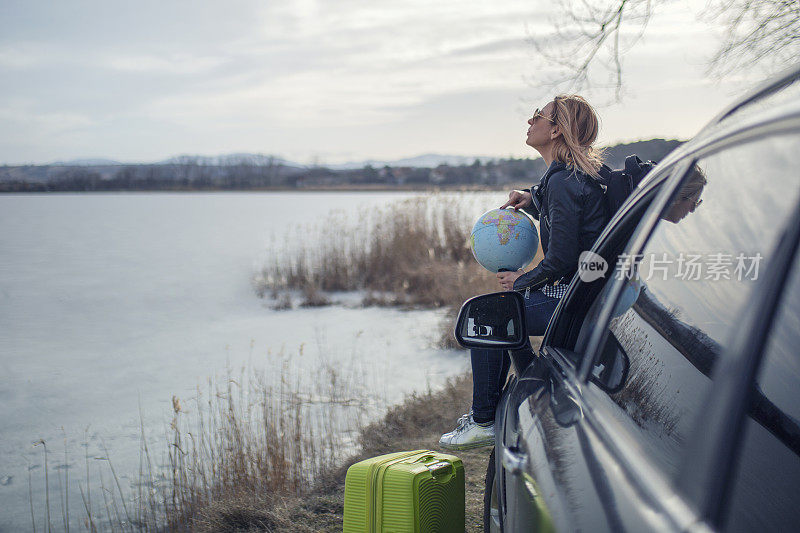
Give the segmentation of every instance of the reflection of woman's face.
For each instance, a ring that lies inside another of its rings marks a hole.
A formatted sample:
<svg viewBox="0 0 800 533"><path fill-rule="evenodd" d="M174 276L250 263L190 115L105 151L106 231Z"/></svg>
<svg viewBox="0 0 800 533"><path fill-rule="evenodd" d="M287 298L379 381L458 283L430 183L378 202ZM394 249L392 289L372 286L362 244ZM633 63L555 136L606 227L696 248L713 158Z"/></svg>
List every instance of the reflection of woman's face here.
<svg viewBox="0 0 800 533"><path fill-rule="evenodd" d="M679 222L689 214L695 211L702 201L699 198L691 197L692 198L680 199L673 203L667 211L663 218L669 221L677 224Z"/></svg>

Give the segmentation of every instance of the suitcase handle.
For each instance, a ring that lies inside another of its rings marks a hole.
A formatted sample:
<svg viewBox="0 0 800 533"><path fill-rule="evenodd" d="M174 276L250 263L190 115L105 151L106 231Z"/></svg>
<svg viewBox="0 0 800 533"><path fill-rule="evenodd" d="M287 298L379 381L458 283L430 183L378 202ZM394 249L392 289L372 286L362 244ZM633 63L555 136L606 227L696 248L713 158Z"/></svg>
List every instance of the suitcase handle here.
<svg viewBox="0 0 800 533"><path fill-rule="evenodd" d="M454 472L453 466L450 461L437 459L436 454L426 454L416 459L413 463L428 463L432 460L436 461L425 465L435 480L439 483L449 481Z"/></svg>
<svg viewBox="0 0 800 533"><path fill-rule="evenodd" d="M440 461L426 466L435 480L440 482L447 481L439 478L445 477L449 480L453 471L452 464L448 461Z"/></svg>

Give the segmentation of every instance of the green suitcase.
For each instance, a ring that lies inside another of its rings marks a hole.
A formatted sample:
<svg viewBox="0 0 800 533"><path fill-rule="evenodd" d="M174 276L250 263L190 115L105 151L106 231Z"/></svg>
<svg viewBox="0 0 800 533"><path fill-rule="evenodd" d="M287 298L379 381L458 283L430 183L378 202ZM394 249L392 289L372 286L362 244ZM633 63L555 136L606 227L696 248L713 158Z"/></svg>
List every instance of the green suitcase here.
<svg viewBox="0 0 800 533"><path fill-rule="evenodd" d="M411 533L450 532L463 533L465 528L465 487L464 468L462 462L458 457L427 450L418 450L383 455L356 463L347 470L345 483L344 519L343 532L407 532Z"/></svg>

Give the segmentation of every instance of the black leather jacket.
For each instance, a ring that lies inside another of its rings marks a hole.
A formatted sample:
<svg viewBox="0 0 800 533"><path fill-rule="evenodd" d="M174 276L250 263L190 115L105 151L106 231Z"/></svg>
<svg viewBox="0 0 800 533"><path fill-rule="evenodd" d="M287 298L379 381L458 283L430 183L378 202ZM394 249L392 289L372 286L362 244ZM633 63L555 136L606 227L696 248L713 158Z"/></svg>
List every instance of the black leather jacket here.
<svg viewBox="0 0 800 533"><path fill-rule="evenodd" d="M553 161L541 179L538 194L535 187L531 189L531 195L537 194L541 200L539 217L541 242L545 257L535 268L519 277L514 284L514 290L535 289L558 282L568 283L577 271L580 252L589 250L608 222L609 216L602 186L591 177L558 161Z"/></svg>

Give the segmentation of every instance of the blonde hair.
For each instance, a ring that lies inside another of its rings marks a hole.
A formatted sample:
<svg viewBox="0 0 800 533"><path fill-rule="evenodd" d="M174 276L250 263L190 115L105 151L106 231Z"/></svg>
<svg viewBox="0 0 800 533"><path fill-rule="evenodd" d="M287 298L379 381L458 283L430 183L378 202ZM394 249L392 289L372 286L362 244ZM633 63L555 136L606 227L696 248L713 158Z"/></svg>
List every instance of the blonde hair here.
<svg viewBox="0 0 800 533"><path fill-rule="evenodd" d="M553 155L555 159L575 168L595 178L599 178L598 170L602 167L603 159L602 151L593 148L592 144L596 141L599 130L599 120L593 107L581 96L572 94L560 94L553 99L554 108L552 122L559 127L561 134L554 141Z"/></svg>

